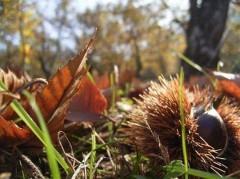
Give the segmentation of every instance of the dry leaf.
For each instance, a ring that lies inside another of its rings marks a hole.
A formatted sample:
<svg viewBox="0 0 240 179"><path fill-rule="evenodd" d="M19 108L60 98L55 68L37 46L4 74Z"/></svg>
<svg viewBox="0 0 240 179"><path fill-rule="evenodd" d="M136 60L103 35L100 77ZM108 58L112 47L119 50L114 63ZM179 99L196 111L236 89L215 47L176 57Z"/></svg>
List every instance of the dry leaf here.
<svg viewBox="0 0 240 179"><path fill-rule="evenodd" d="M0 69L0 80L4 83L8 90L6 91L2 91L0 94L0 106L1 110L0 123L0 142L1 144L5 144L6 146L12 144L16 145L16 143L21 143L26 140L27 140L30 135L30 131L28 129L20 127L20 126L13 121L13 120L17 118L17 115L9 105L13 99L18 98L22 105L26 107L28 106L27 101L20 93L22 90L28 87L35 87L30 89L32 93L37 90L39 86L36 82L32 83L31 78L25 73L18 73L18 75L13 71L9 70L3 71L5 70Z"/></svg>
<svg viewBox="0 0 240 179"><path fill-rule="evenodd" d="M92 46L94 40L92 38L83 50L63 67L57 71L57 73L49 80L48 85L45 86L41 92L37 93L36 100L45 119L49 129L51 136L55 142L57 137L57 132L62 129L63 129L64 119L67 110L70 102L72 98L78 90L78 85L83 76L87 72L83 67L86 61L86 56L89 50Z"/></svg>
<svg viewBox="0 0 240 179"><path fill-rule="evenodd" d="M96 86L100 89L106 89L110 87L111 86L110 84L109 75L106 73L102 74L104 75L98 76L100 75L95 75L94 78L95 83L96 81Z"/></svg>
<svg viewBox="0 0 240 179"><path fill-rule="evenodd" d="M228 80L233 82L238 85L240 85L240 75L238 74L226 73L217 71L213 71L212 74L216 79L221 80Z"/></svg>
<svg viewBox="0 0 240 179"><path fill-rule="evenodd" d="M27 101L26 101L24 96L21 95L21 92L25 89L26 89L33 94L37 92L39 90L45 85L46 82L47 81L41 78L37 78L32 80L31 79L27 73L25 73L18 71L13 71L9 70L3 71L5 70L0 69L0 81L2 81L5 85L8 90L6 91L2 91L0 95L0 108L1 116L2 116L7 120L9 120L17 116L10 106L9 107L10 102L14 99L18 99L21 103L23 106L27 107Z"/></svg>
<svg viewBox="0 0 240 179"><path fill-rule="evenodd" d="M79 88L79 84L81 80L86 73L86 71L83 67L86 61L86 56L93 43L93 39L91 39L83 50L56 73L43 88L33 88L32 94L35 94L37 103L39 106L48 126L50 134L54 142L56 142L57 132L63 128L64 121L69 104L73 96L75 95ZM6 143L10 144L10 141L16 142L22 141L28 139L24 144L26 146L41 146L39 141L35 137L29 138L30 133L29 133L28 129L24 129L16 125L13 120L16 118L15 114L8 111L5 113L0 114L9 117L7 118L0 117L0 141L6 140ZM18 89L23 87L26 85L31 84L31 81L24 78L19 78L11 72L5 73L0 71L0 76L2 73L2 79L4 83L6 83L10 90L14 92ZM29 113L34 120L37 119L26 99L21 98L21 102L25 108ZM5 139L9 139L9 141Z"/></svg>
<svg viewBox="0 0 240 179"><path fill-rule="evenodd" d="M240 86L236 83L234 81L228 80L218 80L217 87L217 91L219 91L235 98L240 101Z"/></svg>
<svg viewBox="0 0 240 179"><path fill-rule="evenodd" d="M48 84L40 88L34 88L31 92L35 95L37 103L45 119L49 129L50 134L54 142L56 142L58 130L59 131L63 129L64 121L66 118L71 121L78 122L86 120L98 120L101 116L101 112L106 108L107 104L106 100L94 83L90 81L86 74L85 68L83 67L86 61L86 56L93 43L93 39L91 39L83 50L63 67L59 69L55 75L48 81ZM31 134L30 130L19 127L13 120L17 117L12 113L8 112L3 114L9 118L0 117L0 142L3 141L10 145L24 142L24 146L34 146L36 147L41 146L40 142ZM3 81L6 82L10 90L15 91L33 83L32 81L24 79L19 80L12 72L8 74L2 73ZM25 98L21 98L21 103L35 121L37 119L28 102ZM69 113L67 114L69 108Z"/></svg>
<svg viewBox="0 0 240 179"><path fill-rule="evenodd" d="M217 80L217 91L224 93L235 98L240 101L240 75L238 74L227 73L215 71L213 71L212 74Z"/></svg>
<svg viewBox="0 0 240 179"><path fill-rule="evenodd" d="M7 145L11 144L15 144L23 141L27 139L30 135L30 131L27 129L22 128L18 126L15 122L11 121L9 121L5 120L1 115L0 118L0 143L1 145L5 144Z"/></svg>
<svg viewBox="0 0 240 179"><path fill-rule="evenodd" d="M16 75L13 71L9 70L4 70L0 69L0 81L2 81L3 82L10 93L14 94L27 83L32 79L25 73L24 73L21 75ZM8 107L6 107L7 106L12 99L13 98L6 95L1 94L0 97L0 105L1 109L3 109L1 112L1 114L5 119L9 119L9 117L13 115L14 112L13 111L10 106ZM6 108L4 110L4 106Z"/></svg>
<svg viewBox="0 0 240 179"><path fill-rule="evenodd" d="M27 83L31 81L31 79L27 73L23 73L20 75L16 75L13 71L9 70L4 70L0 69L0 81L2 81L8 89L10 91L14 93L15 92L20 88Z"/></svg>
<svg viewBox="0 0 240 179"><path fill-rule="evenodd" d="M106 98L102 95L100 91L92 81L86 76L81 80L79 84L79 88L78 92L71 102L68 113L66 119L70 121L76 122L85 121L94 121L99 119L101 115L100 114L105 110L107 106L107 102Z"/></svg>

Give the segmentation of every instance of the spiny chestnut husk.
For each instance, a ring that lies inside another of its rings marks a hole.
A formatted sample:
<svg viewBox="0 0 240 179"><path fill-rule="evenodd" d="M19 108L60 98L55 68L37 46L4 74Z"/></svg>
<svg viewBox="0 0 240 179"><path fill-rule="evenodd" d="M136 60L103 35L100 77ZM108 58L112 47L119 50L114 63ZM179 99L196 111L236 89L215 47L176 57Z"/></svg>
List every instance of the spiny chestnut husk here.
<svg viewBox="0 0 240 179"><path fill-rule="evenodd" d="M240 167L240 111L236 104L231 103L227 98L222 99L216 107L212 107L215 97L209 90L204 90L194 87L194 90L183 89L183 105L186 134L186 138L189 167L202 170L215 172L221 174L229 174ZM178 78L168 81L160 77L160 83L153 82L141 97L141 100L137 100L137 104L134 110L130 113L125 126L122 130L126 143L131 145L135 149L147 156L155 163L162 165L166 165L169 161L182 159L181 130L180 116L179 89Z"/></svg>

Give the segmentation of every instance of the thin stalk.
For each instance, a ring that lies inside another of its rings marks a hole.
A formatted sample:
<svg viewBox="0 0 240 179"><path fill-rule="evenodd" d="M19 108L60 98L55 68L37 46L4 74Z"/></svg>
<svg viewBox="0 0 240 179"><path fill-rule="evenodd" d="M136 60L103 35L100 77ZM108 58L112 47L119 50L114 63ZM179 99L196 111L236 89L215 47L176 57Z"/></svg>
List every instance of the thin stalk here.
<svg viewBox="0 0 240 179"><path fill-rule="evenodd" d="M96 167L94 167L96 159L96 137L94 133L94 131L91 136L92 142L91 154L90 159L90 168L89 179L93 179L94 177L94 168Z"/></svg>
<svg viewBox="0 0 240 179"><path fill-rule="evenodd" d="M115 77L114 73L111 73L110 76L110 81L112 93L111 104L111 109L115 109L116 95L116 90L115 79L114 81Z"/></svg>
<svg viewBox="0 0 240 179"><path fill-rule="evenodd" d="M182 147L184 163L185 179L188 179L188 160L187 155L186 138L186 132L185 125L184 110L184 106L183 102L184 104L183 96L184 74L183 70L181 67L179 82L179 103L180 111L181 127L181 131Z"/></svg>

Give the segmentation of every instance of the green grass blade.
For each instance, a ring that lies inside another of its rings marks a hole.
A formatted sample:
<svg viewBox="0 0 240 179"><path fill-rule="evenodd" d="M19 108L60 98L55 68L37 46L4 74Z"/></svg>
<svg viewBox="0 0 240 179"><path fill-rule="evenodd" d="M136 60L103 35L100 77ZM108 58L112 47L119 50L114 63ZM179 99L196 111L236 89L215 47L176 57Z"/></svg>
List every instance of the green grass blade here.
<svg viewBox="0 0 240 179"><path fill-rule="evenodd" d="M203 178L208 179L234 179L229 177L224 177L220 176L210 173L199 170L189 168L188 172L189 174L190 175Z"/></svg>
<svg viewBox="0 0 240 179"><path fill-rule="evenodd" d="M202 72L210 81L213 86L215 86L215 84L214 79L210 76L208 72L204 70L201 66L193 62L193 61L182 54L179 53L178 56L180 59L184 61L191 66L200 72Z"/></svg>
<svg viewBox="0 0 240 179"><path fill-rule="evenodd" d="M96 157L96 137L94 133L94 131L91 136L92 142L91 154L90 159L90 166L89 179L93 179L94 177L94 172Z"/></svg>
<svg viewBox="0 0 240 179"><path fill-rule="evenodd" d="M163 168L170 177L164 177L167 178L173 178L170 176L180 176L183 172L185 170L184 168L184 164L183 166L182 161L180 161L176 160L178 161L173 161L168 165ZM231 177L227 177L221 176L211 173L199 170L190 168L188 168L188 174L192 176L198 177L206 179L235 179Z"/></svg>
<svg viewBox="0 0 240 179"><path fill-rule="evenodd" d="M52 143L50 135L44 119L40 110L37 104L35 99L31 94L26 91L25 90L24 94L28 99L39 121L40 127L43 133L43 140L45 141L46 145L46 147L45 145L48 160L51 173L52 178L55 179L59 179L60 177L60 173L57 161L56 159L57 157L55 154L54 147Z"/></svg>
<svg viewBox="0 0 240 179"><path fill-rule="evenodd" d="M15 100L10 104L13 109L24 122L36 136L42 143L44 146L48 146L47 145L43 138L43 133L37 125L32 119L22 106L18 101ZM56 149L54 149L57 160L62 167L63 167L66 172L69 171L69 167L68 165L63 158L58 152Z"/></svg>
<svg viewBox="0 0 240 179"><path fill-rule="evenodd" d="M183 155L184 163L185 179L189 178L188 177L188 163L187 152L186 141L186 137L185 120L184 114L183 93L184 73L182 68L181 68L179 80L179 105L181 125L181 133L182 145Z"/></svg>
<svg viewBox="0 0 240 179"><path fill-rule="evenodd" d="M195 63L184 55L179 53L178 56L180 59L184 61L191 66L200 72L202 72L204 74L208 76L208 73L199 65Z"/></svg>
<svg viewBox="0 0 240 179"><path fill-rule="evenodd" d="M31 118L29 115L18 101L14 100L13 101L10 105L13 109L23 121L35 135L41 142L44 142L41 130L40 129L36 124Z"/></svg>
<svg viewBox="0 0 240 179"><path fill-rule="evenodd" d="M93 84L97 84L96 83L92 74L88 71L87 74L88 77Z"/></svg>

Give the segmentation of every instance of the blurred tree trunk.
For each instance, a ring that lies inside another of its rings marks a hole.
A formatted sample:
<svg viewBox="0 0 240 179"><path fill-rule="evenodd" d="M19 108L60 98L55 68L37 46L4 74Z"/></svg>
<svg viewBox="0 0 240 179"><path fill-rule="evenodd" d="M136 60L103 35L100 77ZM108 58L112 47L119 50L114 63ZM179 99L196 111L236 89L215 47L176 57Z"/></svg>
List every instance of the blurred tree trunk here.
<svg viewBox="0 0 240 179"><path fill-rule="evenodd" d="M134 57L135 59L136 71L135 73L136 77L140 78L141 76L142 64L141 59L140 50L139 46L137 42L137 39L134 35L133 40L135 52L135 57Z"/></svg>
<svg viewBox="0 0 240 179"><path fill-rule="evenodd" d="M20 49L19 47L20 54L21 66L24 70L25 67L26 61L25 45L26 45L24 33L24 20L23 9L22 5L23 7L22 1L19 1L18 4L19 20L19 25L18 29L19 27L20 43Z"/></svg>
<svg viewBox="0 0 240 179"><path fill-rule="evenodd" d="M51 70L49 66L49 63L47 63L47 53L46 38L46 34L45 29L43 23L41 23L41 42L40 40L41 44L39 54L38 53L39 58L38 58L40 62L41 68L45 75L47 79L49 78L51 74Z"/></svg>
<svg viewBox="0 0 240 179"><path fill-rule="evenodd" d="M190 6L189 11L190 15L190 19L186 31L186 40L187 46L185 50L184 55L202 67L215 69L219 60L219 54L222 44L222 39L225 28L228 12L230 0L189 0ZM187 79L191 75L199 74L195 69L190 66L183 61L180 63L182 63L185 73Z"/></svg>

